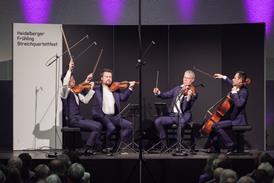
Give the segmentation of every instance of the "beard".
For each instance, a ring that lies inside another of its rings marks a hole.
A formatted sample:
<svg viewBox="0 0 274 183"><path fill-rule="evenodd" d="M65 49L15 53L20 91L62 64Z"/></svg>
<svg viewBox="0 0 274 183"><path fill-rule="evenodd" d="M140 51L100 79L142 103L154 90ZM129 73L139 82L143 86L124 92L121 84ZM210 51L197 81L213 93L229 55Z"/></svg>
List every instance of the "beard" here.
<svg viewBox="0 0 274 183"><path fill-rule="evenodd" d="M110 80L106 80L104 84L108 86L110 86L112 83L112 81Z"/></svg>

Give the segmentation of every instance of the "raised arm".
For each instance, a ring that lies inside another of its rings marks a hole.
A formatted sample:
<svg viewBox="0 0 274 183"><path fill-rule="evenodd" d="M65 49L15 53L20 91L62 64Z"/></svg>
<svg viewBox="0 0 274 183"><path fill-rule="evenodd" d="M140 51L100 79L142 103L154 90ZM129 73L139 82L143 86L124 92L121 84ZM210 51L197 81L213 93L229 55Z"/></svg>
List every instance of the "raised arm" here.
<svg viewBox="0 0 274 183"><path fill-rule="evenodd" d="M69 83L73 69L74 69L74 64L73 60L70 60L69 64L69 68L66 73L65 77L63 79L62 86L60 94L61 98L66 99L68 97L69 91L70 90L69 87Z"/></svg>
<svg viewBox="0 0 274 183"><path fill-rule="evenodd" d="M225 80L228 84L232 86L232 80L227 77L227 76L217 73L215 74L214 75L215 79L221 79Z"/></svg>

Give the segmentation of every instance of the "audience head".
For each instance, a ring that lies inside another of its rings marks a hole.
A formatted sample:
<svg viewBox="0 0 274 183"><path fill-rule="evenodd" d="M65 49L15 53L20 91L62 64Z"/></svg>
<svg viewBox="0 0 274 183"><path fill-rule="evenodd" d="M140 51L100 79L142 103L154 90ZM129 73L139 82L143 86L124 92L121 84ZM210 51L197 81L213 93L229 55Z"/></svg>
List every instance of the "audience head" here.
<svg viewBox="0 0 274 183"><path fill-rule="evenodd" d="M214 172L213 176L217 183L218 182L220 181L220 177L224 170L223 168L219 167L215 169Z"/></svg>
<svg viewBox="0 0 274 183"><path fill-rule="evenodd" d="M23 182L21 178L20 171L18 170L19 169L13 166L9 166L7 169L6 183L21 183Z"/></svg>
<svg viewBox="0 0 274 183"><path fill-rule="evenodd" d="M269 162L273 167L274 163L274 160L270 154L266 152L260 151L259 150L256 154L255 163L257 168L257 166L258 166L263 162Z"/></svg>
<svg viewBox="0 0 274 183"><path fill-rule="evenodd" d="M49 164L49 167L52 174L57 174L59 177L63 177L65 174L65 164L63 163L64 162L58 159L56 159L52 160Z"/></svg>
<svg viewBox="0 0 274 183"><path fill-rule="evenodd" d="M260 170L264 170L267 174L267 180L272 180L273 178L273 168L271 164L267 162L262 162L257 169Z"/></svg>
<svg viewBox="0 0 274 183"><path fill-rule="evenodd" d="M30 171L32 167L32 158L29 153L22 153L18 156L22 161L22 168L20 172L21 172L21 176L23 180L27 181L28 180L33 176L33 172Z"/></svg>
<svg viewBox="0 0 274 183"><path fill-rule="evenodd" d="M210 171L212 174L213 169L214 170L212 166L213 166L213 163L216 158L217 158L217 154L212 154L212 156L211 154L207 160L206 165L204 169L204 171L209 173Z"/></svg>
<svg viewBox="0 0 274 183"><path fill-rule="evenodd" d="M71 162L69 156L65 154L61 154L57 156L57 159L61 160L64 164L67 170L71 164Z"/></svg>
<svg viewBox="0 0 274 183"><path fill-rule="evenodd" d="M259 170L257 169L253 171L251 175L252 179L253 178L256 183L260 183L265 182L267 181L268 177L267 173L265 171L261 169Z"/></svg>
<svg viewBox="0 0 274 183"><path fill-rule="evenodd" d="M84 175L85 170L83 166L82 165L78 163L73 163L75 164L72 164L69 168L67 172L68 180L71 182L76 182L74 183L81 182L82 178Z"/></svg>
<svg viewBox="0 0 274 183"><path fill-rule="evenodd" d="M220 183L236 183L237 181L237 176L236 172L230 169L227 169L223 170L223 171L220 177Z"/></svg>
<svg viewBox="0 0 274 183"><path fill-rule="evenodd" d="M255 181L249 176L242 176L238 181L237 183L255 183Z"/></svg>
<svg viewBox="0 0 274 183"><path fill-rule="evenodd" d="M49 167L47 165L43 164L41 164L37 165L34 169L35 175L35 179L38 180L42 180L47 179L45 178L49 175L50 171Z"/></svg>
<svg viewBox="0 0 274 183"><path fill-rule="evenodd" d="M58 175L54 174L52 174L46 178L46 183L62 183L61 180Z"/></svg>
<svg viewBox="0 0 274 183"><path fill-rule="evenodd" d="M24 168L31 169L32 165L32 158L29 153L21 153L18 157L22 160L23 166Z"/></svg>
<svg viewBox="0 0 274 183"><path fill-rule="evenodd" d="M11 157L8 161L8 167L15 167L16 168L20 171L21 170L23 165L22 160L18 157Z"/></svg>

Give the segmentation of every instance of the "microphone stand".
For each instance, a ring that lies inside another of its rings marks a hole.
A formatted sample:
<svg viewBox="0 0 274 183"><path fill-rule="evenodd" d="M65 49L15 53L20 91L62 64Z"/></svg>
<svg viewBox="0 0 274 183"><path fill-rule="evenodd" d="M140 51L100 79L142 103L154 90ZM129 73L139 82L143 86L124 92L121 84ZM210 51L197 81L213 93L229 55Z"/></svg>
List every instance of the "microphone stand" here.
<svg viewBox="0 0 274 183"><path fill-rule="evenodd" d="M156 182L151 172L148 167L145 163L143 159L143 138L144 134L143 129L142 120L143 115L142 114L142 69L145 64L145 63L143 60L145 54L143 54L142 47L141 25L141 4L142 0L139 0L138 3L138 28L139 48L139 58L136 65L138 69L139 79L140 84L139 85L139 108L140 106L139 115L139 129L140 133L139 148L139 153L138 162L133 168L129 175L128 180L127 178L126 182L129 182L129 179L131 175L132 175L134 170L137 166L139 163L139 183L142 183L142 178L143 164L144 166L151 177L154 183ZM152 44L156 44L155 43L153 40L150 45L147 48L145 52L146 53Z"/></svg>
<svg viewBox="0 0 274 183"><path fill-rule="evenodd" d="M55 104L54 119L55 117L54 122L54 140L55 144L54 147L54 151L53 153L49 153L47 156L50 158L56 158L57 156L57 137L56 139L57 135L57 115L58 99L58 95L57 93L58 89L58 85L59 83L57 77L58 79L58 67L57 62L60 61L60 58L57 54L55 58L48 66L50 66L54 61L55 63Z"/></svg>

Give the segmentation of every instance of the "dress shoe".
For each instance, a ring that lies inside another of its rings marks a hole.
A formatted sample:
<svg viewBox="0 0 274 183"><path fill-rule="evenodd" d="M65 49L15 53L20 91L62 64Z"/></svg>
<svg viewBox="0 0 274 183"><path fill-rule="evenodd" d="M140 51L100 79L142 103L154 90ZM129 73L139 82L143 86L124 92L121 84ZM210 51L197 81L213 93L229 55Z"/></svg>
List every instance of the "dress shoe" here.
<svg viewBox="0 0 274 183"><path fill-rule="evenodd" d="M232 146L228 146L226 154L227 155L233 154L233 153L235 149L233 145Z"/></svg>
<svg viewBox="0 0 274 183"><path fill-rule="evenodd" d="M108 156L112 156L113 154L112 150L113 152L113 148L107 147L109 148L106 148L102 149L102 153L107 155Z"/></svg>
<svg viewBox="0 0 274 183"><path fill-rule="evenodd" d="M90 148L87 148L84 153L84 155L88 156L92 155L96 155L96 151Z"/></svg>

